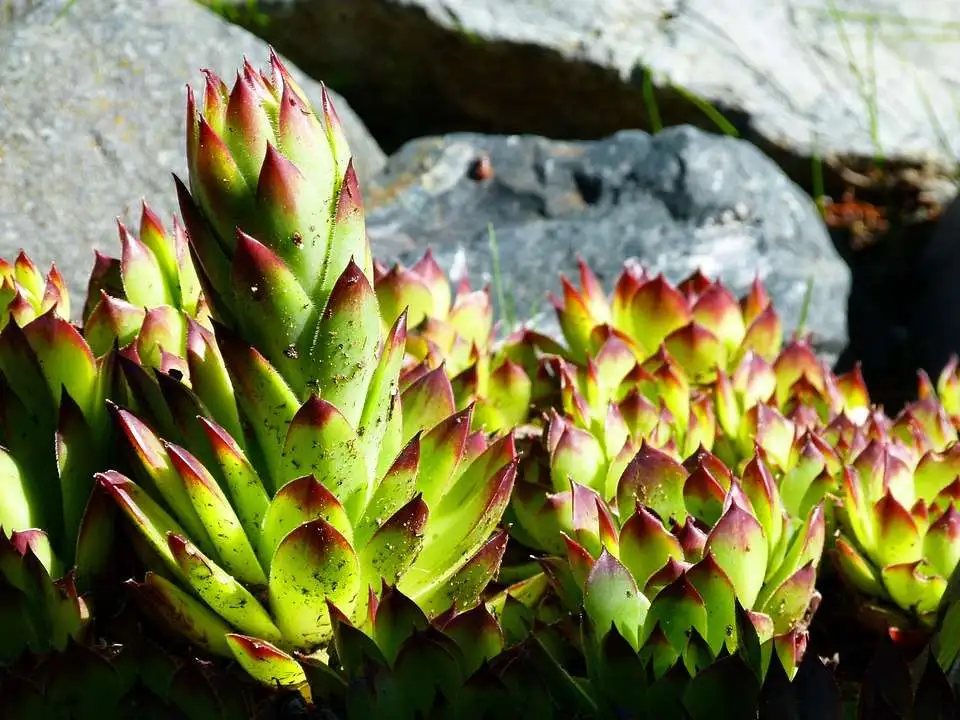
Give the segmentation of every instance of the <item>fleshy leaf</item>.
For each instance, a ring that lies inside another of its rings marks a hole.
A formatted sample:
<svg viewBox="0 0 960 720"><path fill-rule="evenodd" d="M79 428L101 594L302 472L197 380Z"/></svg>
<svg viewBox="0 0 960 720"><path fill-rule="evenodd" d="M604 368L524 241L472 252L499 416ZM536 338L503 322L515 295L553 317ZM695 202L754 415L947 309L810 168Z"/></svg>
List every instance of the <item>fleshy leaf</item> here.
<svg viewBox="0 0 960 720"><path fill-rule="evenodd" d="M227 643L236 660L251 677L272 688L281 687L299 691L307 702L311 702L312 696L310 686L303 668L297 661L270 643L258 638L232 633L226 636Z"/></svg>
<svg viewBox="0 0 960 720"><path fill-rule="evenodd" d="M684 561L684 552L677 538L666 529L661 521L649 512L646 508L638 507L637 511L624 525L620 532L619 545L619 559L630 571L639 587L644 587L652 575L662 568L669 558L679 561Z"/></svg>
<svg viewBox="0 0 960 720"><path fill-rule="evenodd" d="M301 357L305 357L308 389L321 394L325 400L337 408L352 428L357 427L361 417L369 385L377 365L377 353L381 335L381 323L375 294L367 278L356 264L351 260L336 281L320 320L307 345L300 350Z"/></svg>
<svg viewBox="0 0 960 720"><path fill-rule="evenodd" d="M361 565L367 577L367 584L376 585L381 578L391 585L396 583L401 576L415 559L422 545L422 537L429 513L428 509L421 496L417 495L379 527L370 540L360 551L359 556Z"/></svg>
<svg viewBox="0 0 960 720"><path fill-rule="evenodd" d="M351 525L344 509L334 494L312 475L306 475L289 482L278 491L266 510L262 523L262 531L259 552L261 560L265 567L269 567L279 545L287 534L303 524L316 519L323 519L347 538L351 535Z"/></svg>
<svg viewBox="0 0 960 720"><path fill-rule="evenodd" d="M683 523L687 515L683 493L684 484L687 478L687 473L683 466L666 453L653 447L644 440L638 453L629 464L621 477L617 493L618 506L622 517L628 517L633 514L638 503L653 509L665 523L673 520L679 524Z"/></svg>
<svg viewBox="0 0 960 720"><path fill-rule="evenodd" d="M168 546L186 580L204 602L235 628L273 642L282 642L282 636L267 611L250 592L235 578L198 550L192 543L171 531L167 536Z"/></svg>
<svg viewBox="0 0 960 720"><path fill-rule="evenodd" d="M352 521L356 521L362 511L368 495L368 485L371 481L368 467L357 435L347 418L331 403L314 395L304 403L291 422L284 445L281 478L294 478L310 472L333 493L344 507Z"/></svg>
<svg viewBox="0 0 960 720"><path fill-rule="evenodd" d="M756 518L737 504L731 503L708 536L705 551L713 554L718 565L728 577L736 589L739 601L747 607L751 607L759 594L765 576L768 553L768 543L761 526Z"/></svg>
<svg viewBox="0 0 960 720"><path fill-rule="evenodd" d="M441 366L427 373L413 383L402 392L401 401L403 412L403 438L405 442L421 430L429 431L443 420L456 412L455 402L450 382Z"/></svg>
<svg viewBox="0 0 960 720"><path fill-rule="evenodd" d="M136 599L144 605L148 611L159 615L178 632L200 647L221 656L230 657L230 652L224 636L231 631L231 627L218 615L194 597L163 577L153 572L147 572L143 582L128 581L128 586L132 585Z"/></svg>
<svg viewBox="0 0 960 720"><path fill-rule="evenodd" d="M693 629L703 637L707 637L707 612L703 598L684 574L662 589L653 600L644 622L644 635L649 634L658 623L670 643L679 650L683 649L687 642L688 633Z"/></svg>
<svg viewBox="0 0 960 720"><path fill-rule="evenodd" d="M736 621L735 590L729 579L716 562L712 553L706 552L702 559L686 572L686 578L703 599L706 613L707 625L706 642L715 655L725 646L732 651L736 646Z"/></svg>
<svg viewBox="0 0 960 720"><path fill-rule="evenodd" d="M228 500L213 477L195 457L177 445L167 444L166 449L174 467L182 479L185 490L207 532L211 542L218 554L218 558L226 570L242 582L254 585L266 585L266 577L241 523Z"/></svg>
<svg viewBox="0 0 960 720"><path fill-rule="evenodd" d="M816 569L812 561L808 562L776 589L762 609L774 621L774 634L778 635L788 632L802 618L810 604L814 589L814 585L816 578Z"/></svg>
<svg viewBox="0 0 960 720"><path fill-rule="evenodd" d="M269 590L270 604L284 637L298 647L309 648L327 641L331 636L330 618L323 599L328 599L349 613L360 599L361 588L361 573L357 557L346 538L331 525L320 518L299 526L288 534L280 544L270 567Z"/></svg>
<svg viewBox="0 0 960 720"><path fill-rule="evenodd" d="M639 633L644 623L650 604L649 600L641 593L628 570L612 555L604 549L591 570L586 582L584 601L584 608L597 627L602 637L614 626L636 651L639 646Z"/></svg>

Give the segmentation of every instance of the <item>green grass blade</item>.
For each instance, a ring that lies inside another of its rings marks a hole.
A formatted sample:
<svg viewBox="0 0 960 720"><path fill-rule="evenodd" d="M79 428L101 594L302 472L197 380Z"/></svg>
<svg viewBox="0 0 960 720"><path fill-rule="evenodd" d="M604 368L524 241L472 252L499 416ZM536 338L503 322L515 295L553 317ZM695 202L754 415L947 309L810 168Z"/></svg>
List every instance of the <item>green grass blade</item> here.
<svg viewBox="0 0 960 720"><path fill-rule="evenodd" d="M514 299L512 295L508 295L505 291L502 276L498 246L494 229L492 223L488 223L488 233L492 264L493 280L501 315L510 329L516 326L516 315Z"/></svg>

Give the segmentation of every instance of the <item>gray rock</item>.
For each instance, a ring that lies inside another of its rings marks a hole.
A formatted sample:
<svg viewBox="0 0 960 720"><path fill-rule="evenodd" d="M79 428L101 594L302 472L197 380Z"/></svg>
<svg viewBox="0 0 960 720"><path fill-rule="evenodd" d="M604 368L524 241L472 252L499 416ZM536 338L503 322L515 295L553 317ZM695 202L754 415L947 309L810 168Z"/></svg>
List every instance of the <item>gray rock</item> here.
<svg viewBox="0 0 960 720"><path fill-rule="evenodd" d="M712 277L721 279L737 296L746 293L757 274L770 291L788 332L797 326L809 280L814 282L806 328L814 332L817 347L825 356L835 356L845 343L844 301L849 288L849 271L835 251L812 201L752 144L680 126L652 136L640 131L623 131L600 141L564 142L529 136L493 136L458 134L412 141L390 158L384 171L367 186L368 230L377 257L384 261L415 262L429 245L442 266L456 274L465 270L474 285L490 282L494 274L487 223L494 229L503 286L512 296L520 319L533 315L537 327L555 333L554 313L545 298L559 289L559 271L576 278L576 255L583 256L610 290L625 261L632 258L675 283L699 268ZM474 180L473 163L486 154L494 174L487 180Z"/></svg>
<svg viewBox="0 0 960 720"><path fill-rule="evenodd" d="M838 157L837 172L827 168L828 190L839 195L845 166L870 166L878 152L887 157L886 168L934 163L934 177L955 165L960 149L960 43L949 41L957 35L960 0L847 0L583 0L258 0L255 11L242 12L246 0L217 1L233 10L233 17L260 33L312 74L344 93L387 150L412 137L462 130L499 133L529 133L558 138L598 138L624 128L651 129L643 88L648 68L663 123L716 127L677 87L707 100L723 112L745 138L756 142L806 188L811 188L811 154Z"/></svg>
<svg viewBox="0 0 960 720"><path fill-rule="evenodd" d="M266 43L188 0L82 0L65 9L65 1L16 0L5 8L0 4L0 139L0 256L12 257L22 246L43 269L54 259L66 277L77 309L81 307L95 247L115 255L120 250L114 217L137 224L141 196L170 224L177 206L171 171L186 177L184 137L185 84L202 87L201 68L212 68L230 84L245 55L258 67L268 61ZM358 164L358 173L364 181L382 166L384 154L341 97L334 98ZM312 100L319 102L319 85L291 67Z"/></svg>

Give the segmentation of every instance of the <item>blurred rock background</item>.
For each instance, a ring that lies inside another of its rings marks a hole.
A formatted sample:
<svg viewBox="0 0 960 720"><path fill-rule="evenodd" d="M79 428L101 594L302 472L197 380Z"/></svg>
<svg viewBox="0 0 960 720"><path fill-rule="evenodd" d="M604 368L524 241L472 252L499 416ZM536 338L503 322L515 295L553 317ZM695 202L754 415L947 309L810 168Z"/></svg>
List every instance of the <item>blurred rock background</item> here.
<svg viewBox="0 0 960 720"><path fill-rule="evenodd" d="M861 361L873 397L893 411L916 390L916 367L935 375L960 344L960 205L954 201L960 145L960 0L803 0L687 0L262 0L0 0L0 256L11 257L22 247L43 266L55 259L77 298L82 297L95 248L117 253L116 217L135 224L142 198L170 221L177 207L170 173L185 175L183 132L185 84L199 85L206 67L231 80L243 57L262 64L271 43L287 61L314 101L322 81L333 89L358 163L374 249L382 262L409 261L430 245L448 270L497 285L502 319L531 317L544 330L555 327L546 294L558 288L557 272L574 274L578 253L610 284L628 257L677 281L698 267L742 293L757 274L767 284L789 331L803 323L819 351L844 370Z"/></svg>

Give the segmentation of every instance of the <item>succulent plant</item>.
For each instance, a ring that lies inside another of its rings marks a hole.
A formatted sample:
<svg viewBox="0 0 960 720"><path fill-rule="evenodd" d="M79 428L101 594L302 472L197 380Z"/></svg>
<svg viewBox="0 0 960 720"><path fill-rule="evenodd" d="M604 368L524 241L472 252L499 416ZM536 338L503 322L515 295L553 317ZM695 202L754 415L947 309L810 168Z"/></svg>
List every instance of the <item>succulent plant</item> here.
<svg viewBox="0 0 960 720"><path fill-rule="evenodd" d="M644 444L663 450L680 462L702 448L714 453L735 470L741 470L759 447L779 483L786 482L785 499L789 511L799 516L821 501L839 481L839 459L818 433L840 417L861 423L869 412L869 397L858 368L839 379L818 359L806 339L793 339L783 347L779 320L759 280L739 304L723 286L696 273L675 288L660 277L650 279L634 266L627 265L609 302L586 263L580 262L581 292L564 279L564 302L556 305L574 361L558 356L551 363L559 386L560 408L547 410L542 448L534 448L535 462L526 462L509 518L516 521L513 536L539 549L551 533L525 527L531 522L557 523L536 518L563 507L568 514L570 480L597 491L607 501L612 500L622 472ZM541 507L533 514L518 506Z"/></svg>
<svg viewBox="0 0 960 720"><path fill-rule="evenodd" d="M199 281L190 256L185 232L179 221L174 217L173 232L169 232L147 203L142 203L138 237L118 220L121 258L112 258L97 251L95 262L88 284L87 304L83 316L83 334L96 356L105 355L114 344L123 351L124 356L145 366L168 370L171 360L184 354L187 318L192 318L209 328L209 313L200 290Z"/></svg>
<svg viewBox="0 0 960 720"><path fill-rule="evenodd" d="M571 504L570 524L554 529L565 545L564 563L553 557L544 561L544 570L570 605L582 604L601 636L612 624L635 651L649 656L661 675L682 659L691 669L717 657L723 648L732 653L737 649L735 610L737 601L745 608L768 655L775 649L788 675L792 675L802 657L807 639L806 627L820 600L814 584L825 541L825 523L822 503L803 519L791 516L784 507L771 472L759 455L752 458L738 478L708 451L700 451L681 464L662 451L645 445L631 462L619 482L615 507L609 505L594 491L574 483L566 501Z"/></svg>
<svg viewBox="0 0 960 720"><path fill-rule="evenodd" d="M853 446L844 459L837 512L840 533L835 540L834 555L844 577L867 597L865 608L871 616L880 616L884 623L904 629L932 627L949 579L954 574L960 554L960 515L956 507L960 494L960 445L956 444L957 434L942 408L932 398L908 405L894 422L872 424L873 436Z"/></svg>
<svg viewBox="0 0 960 720"><path fill-rule="evenodd" d="M90 607L78 591L72 570L65 572L54 553L48 536L37 528L7 533L0 527L0 623L5 628L0 638L0 668L16 663L27 651L37 655L57 651L63 651L71 640L81 640L87 630L90 618Z"/></svg>
<svg viewBox="0 0 960 720"><path fill-rule="evenodd" d="M599 281L584 261L579 261L581 289L577 289L563 276L563 300L554 300L561 328L574 359L579 362L596 353L611 333L628 343L641 362L655 354L663 344L693 382L704 383L713 378L718 370L734 367L749 349L770 362L775 358L782 344L782 326L769 298L758 279L747 296L739 302L721 282L711 280L698 271L675 287L661 275L650 277L639 265L627 263L617 281L612 296L608 300Z"/></svg>
<svg viewBox="0 0 960 720"><path fill-rule="evenodd" d="M754 351L748 351L731 373L720 370L712 388L719 430L715 452L731 464L750 457L757 436L780 434L785 438L790 427L797 433L820 431L841 417L855 425L864 423L871 412L870 398L859 367L841 376L834 375L816 355L807 340L791 340L770 363Z"/></svg>
<svg viewBox="0 0 960 720"><path fill-rule="evenodd" d="M84 585L86 578L100 567L110 543L109 507L94 490L93 473L102 467L112 434L104 402L112 386L116 363L112 353L97 358L70 317L70 296L55 265L45 277L22 251L14 263L0 262L0 291L6 299L0 334L0 484L0 526L9 533L24 531L46 534L52 568L79 566L78 584Z"/></svg>
<svg viewBox="0 0 960 720"><path fill-rule="evenodd" d="M456 412L451 384L440 368L425 373L400 391L399 378L405 353L406 314L387 327L379 311L356 176L332 105L324 94L322 118L314 115L277 56L271 55L272 77L245 65L232 90L208 72L203 112L189 94L187 124L190 189L178 181L181 209L213 331L188 316L183 354L151 374L132 361L122 367L141 417L118 405L114 413L137 463L136 481L118 472L99 473L98 480L123 511L151 571L132 589L168 624L209 652L234 658L257 679L308 692L297 657L325 661L333 633L327 602L354 621L364 616L383 579L396 586L431 616L474 603L499 566L507 535L495 531L509 497L517 467L511 434L492 440L470 431L472 406Z"/></svg>
<svg viewBox="0 0 960 720"><path fill-rule="evenodd" d="M533 407L555 394L555 380L545 378L544 357L566 354L564 348L551 338L527 328L520 328L501 340L496 339L489 289L473 291L464 277L454 291L446 275L428 250L411 269L397 263L389 269L375 262L375 287L385 322L393 322L404 311L408 312L409 333L407 347L409 359L401 379L401 387L432 369L442 366L451 379L458 409L474 404L474 428L493 432L522 425L530 420Z"/></svg>
<svg viewBox="0 0 960 720"><path fill-rule="evenodd" d="M811 619L837 576L854 590L840 599L887 636L863 678L856 703L861 716L956 716L960 674L960 359L953 357L934 382L918 372L919 399L892 418L872 404L859 368L837 377L799 333L788 339L759 277L743 299L698 271L677 284L628 262L609 296L582 260L579 289L564 277L556 307L563 343L524 327L501 338L489 291L451 282L429 251L410 268L373 261L360 189L341 123L324 88L317 114L275 52L264 72L245 61L232 87L207 71L201 104L188 89L186 127L188 179L174 178L181 214L168 229L144 201L136 234L119 221L120 257L97 254L79 324L71 322L71 298L55 265L44 275L24 253L0 264L0 668L0 716L259 717L253 698L269 693L291 713L322 711L353 717L489 718L507 714L549 718L841 716L839 692L818 652L806 652ZM132 559L142 563L97 617L102 590ZM825 552L835 561L822 589L816 582ZM114 541L115 512L135 557ZM176 657L152 645L152 636L177 645ZM154 636L143 615L174 632ZM897 653L924 647L911 661Z"/></svg>
<svg viewBox="0 0 960 720"><path fill-rule="evenodd" d="M455 377L472 365L476 354L489 352L494 342L493 311L488 288L475 291L471 289L466 278L461 279L454 291L446 274L433 258L432 252L428 249L420 260L410 268L398 263L388 269L378 262L374 263L374 284L384 322L389 326L406 311L410 334L407 351L419 361L432 355L446 363L448 375Z"/></svg>

